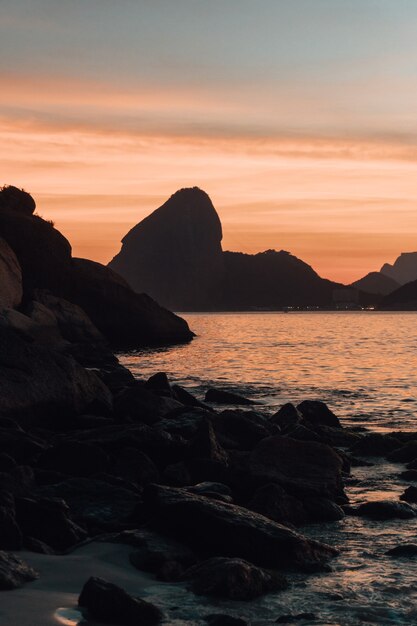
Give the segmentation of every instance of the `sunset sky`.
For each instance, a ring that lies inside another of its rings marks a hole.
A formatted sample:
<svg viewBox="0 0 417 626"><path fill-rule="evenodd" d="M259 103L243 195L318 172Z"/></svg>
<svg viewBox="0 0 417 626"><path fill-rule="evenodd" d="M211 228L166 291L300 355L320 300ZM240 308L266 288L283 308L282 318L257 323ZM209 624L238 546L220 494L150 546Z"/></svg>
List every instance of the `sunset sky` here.
<svg viewBox="0 0 417 626"><path fill-rule="evenodd" d="M118 250L124 233L181 187L198 185L209 193L223 223L223 249L257 252L268 248L287 249L312 265L321 275L347 283L393 259L403 251L417 251L417 0L0 0L0 184L14 184L34 194L40 215L53 220L72 243L74 254L107 263Z"/></svg>

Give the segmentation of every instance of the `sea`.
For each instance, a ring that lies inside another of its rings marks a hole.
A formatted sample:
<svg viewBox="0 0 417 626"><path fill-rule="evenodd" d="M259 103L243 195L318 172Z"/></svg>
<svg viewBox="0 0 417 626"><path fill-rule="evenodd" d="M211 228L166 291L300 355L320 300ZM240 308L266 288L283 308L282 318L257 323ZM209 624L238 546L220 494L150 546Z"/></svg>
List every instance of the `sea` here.
<svg viewBox="0 0 417 626"><path fill-rule="evenodd" d="M172 382L183 386L202 400L207 388L214 387L236 392L261 403L258 409L271 414L286 402L298 403L305 399L323 400L337 414L344 426L365 428L371 431L417 431L417 312L350 311L346 312L300 312L188 313L182 314L197 337L186 345L146 350L120 355L121 362L141 381L158 372L166 372ZM290 575L290 589L249 603L217 602L216 611L241 617L258 626L273 624L281 615L311 613L315 616L294 622L308 626L417 625L417 559L393 559L385 554L387 550L401 543L417 542L417 519L376 522L349 516L338 522L306 526L301 529L304 534L337 546L341 554L333 560L331 572L312 575ZM373 466L353 468L345 490L352 504L383 499L396 500L409 484L399 477L404 466L372 458ZM155 602L172 603L176 597L180 611L171 624L181 624L190 619L200 624L198 617L204 609L201 600L180 588L173 589L168 586L155 588Z"/></svg>

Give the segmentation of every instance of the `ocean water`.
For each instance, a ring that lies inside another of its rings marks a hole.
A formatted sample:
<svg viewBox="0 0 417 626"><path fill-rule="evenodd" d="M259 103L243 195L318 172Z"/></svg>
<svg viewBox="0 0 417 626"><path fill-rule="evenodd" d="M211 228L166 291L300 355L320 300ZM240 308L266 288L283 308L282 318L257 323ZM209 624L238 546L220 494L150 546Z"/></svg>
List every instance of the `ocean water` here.
<svg viewBox="0 0 417 626"><path fill-rule="evenodd" d="M417 429L417 312L381 312L366 311L362 312L232 313L199 313L183 315L197 336L190 344L123 355L121 360L139 378L146 378L159 371L165 371L172 381L181 384L201 398L208 386L216 386L243 394L262 402L265 410L272 410L288 401L296 403L304 399L319 399L328 403L346 425L361 425L380 431Z"/></svg>
<svg viewBox="0 0 417 626"><path fill-rule="evenodd" d="M177 382L202 398L207 387L214 386L244 394L263 403L262 410L270 413L287 401L298 402L304 399L320 399L328 403L346 426L362 426L374 431L417 430L417 313L349 312L314 313L276 313L184 314L197 338L188 345L121 355L121 361L142 380L159 371L165 371L173 382ZM385 554L387 550L403 542L417 542L417 519L379 522L349 516L336 523L311 525L301 529L305 534L339 547L340 554L332 563L333 572L314 575L289 575L291 586L287 591L269 595L252 603L236 603L216 601L215 612L224 612L245 618L255 626L271 625L283 614L315 613L315 619L296 622L305 626L354 626L373 625L410 626L417 623L417 559L393 559ZM372 467L355 467L345 489L352 504L381 499L397 500L408 484L398 476L405 466L373 458ZM180 607L167 621L171 624L204 624L203 616L213 604L195 597L180 586L155 586L151 599L167 607L174 604Z"/></svg>

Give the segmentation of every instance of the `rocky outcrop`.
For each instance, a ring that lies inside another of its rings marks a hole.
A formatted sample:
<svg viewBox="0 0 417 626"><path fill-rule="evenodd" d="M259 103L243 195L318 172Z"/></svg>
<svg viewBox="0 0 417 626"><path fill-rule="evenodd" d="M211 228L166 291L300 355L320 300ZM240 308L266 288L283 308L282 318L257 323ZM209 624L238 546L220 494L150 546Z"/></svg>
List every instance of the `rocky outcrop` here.
<svg viewBox="0 0 417 626"><path fill-rule="evenodd" d="M251 512L242 507L189 493L185 490L161 486L151 486L147 492L147 503L152 515L152 525L194 547L204 546L204 550L210 555L242 558L258 565L277 569L292 568L304 570L321 569L330 558L336 554L336 550L324 544L310 540L282 525L276 523L259 514Z"/></svg>
<svg viewBox="0 0 417 626"><path fill-rule="evenodd" d="M351 286L371 294L381 295L383 296L388 294L397 289L400 285L397 281L381 272L374 271L367 274L362 278L352 283Z"/></svg>
<svg viewBox="0 0 417 626"><path fill-rule="evenodd" d="M219 218L207 194L197 188L179 190L164 204L132 229L122 240L122 249L108 265L123 276L137 292L145 291L164 305L177 310L237 310L257 308L280 308L285 306L332 305L333 289L341 285L323 279L308 265L288 252L271 250L253 255L231 252L222 252L221 245L222 232Z"/></svg>
<svg viewBox="0 0 417 626"><path fill-rule="evenodd" d="M28 582L35 580L38 576L37 572L23 561L13 554L1 551L0 552L0 590L9 590L17 588Z"/></svg>
<svg viewBox="0 0 417 626"><path fill-rule="evenodd" d="M223 262L221 246L222 230L219 218L208 195L195 187L177 191L169 200L133 228L122 240L122 249L108 265L114 270L123 276L137 293L146 292L163 305L175 310L183 310L211 308L223 267Z"/></svg>
<svg viewBox="0 0 417 626"><path fill-rule="evenodd" d="M13 251L4 239L0 238L0 310L6 308L14 308L20 305L23 293L21 268Z"/></svg>
<svg viewBox="0 0 417 626"><path fill-rule="evenodd" d="M380 271L383 275L387 276L396 281L400 286L410 282L417 280L417 252L409 252L407 253L402 253L395 261L392 265L388 263L384 264Z"/></svg>

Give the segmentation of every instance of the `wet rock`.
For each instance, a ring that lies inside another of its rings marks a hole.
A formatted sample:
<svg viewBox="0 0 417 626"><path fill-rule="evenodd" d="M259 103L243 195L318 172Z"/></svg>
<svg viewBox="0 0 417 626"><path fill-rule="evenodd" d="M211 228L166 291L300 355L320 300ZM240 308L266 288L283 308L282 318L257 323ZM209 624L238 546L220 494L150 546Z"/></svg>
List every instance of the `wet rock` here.
<svg viewBox="0 0 417 626"><path fill-rule="evenodd" d="M162 372L158 372L150 377L146 382L145 385L146 388L160 395L168 397L172 397L172 392L170 384L166 373Z"/></svg>
<svg viewBox="0 0 417 626"><path fill-rule="evenodd" d="M270 422L271 422L279 426L284 433L290 428L301 423L303 421L303 417L300 411L296 408L294 404L290 403L286 403L274 414L270 418Z"/></svg>
<svg viewBox="0 0 417 626"><path fill-rule="evenodd" d="M337 552L334 548L311 540L263 516L238 506L196 495L182 489L153 485L145 493L145 501L152 516L152 525L197 549L203 549L210 555L244 558L260 566L278 568L293 567L297 569L320 569Z"/></svg>
<svg viewBox="0 0 417 626"><path fill-rule="evenodd" d="M38 578L38 573L26 563L11 553L0 551L0 590L11 590L22 586L24 583L32 581Z"/></svg>
<svg viewBox="0 0 417 626"><path fill-rule="evenodd" d="M206 392L205 397L205 402L220 404L233 405L252 405L256 404L256 402L234 393L223 390L213 388L209 388Z"/></svg>
<svg viewBox="0 0 417 626"><path fill-rule="evenodd" d="M411 503L417 503L417 487L413 486L409 486L400 497L400 500L405 501Z"/></svg>
<svg viewBox="0 0 417 626"><path fill-rule="evenodd" d="M278 435L262 440L250 454L249 467L251 475L268 482L276 482L292 495L301 496L320 496L332 498L343 493L342 478L343 461L339 455L331 448L324 443L300 441Z"/></svg>
<svg viewBox="0 0 417 626"><path fill-rule="evenodd" d="M150 425L155 423L171 411L182 406L177 401L172 398L163 397L146 388L143 384L138 383L135 385L127 388L122 391L115 397L114 404L114 409L117 415Z"/></svg>
<svg viewBox="0 0 417 626"><path fill-rule="evenodd" d="M144 626L152 626L159 623L163 616L162 612L154 605L139 598L131 596L124 590L116 585L96 577L91 577L85 584L80 594L78 602L81 607L85 607L88 611L88 615L95 619L119 625L134 626L140 624Z"/></svg>
<svg viewBox="0 0 417 626"><path fill-rule="evenodd" d="M55 551L63 551L75 545L86 538L86 532L79 526L73 522L70 516L69 508L63 500L42 498L41 500L36 500L28 498L16 498L16 520L24 536L32 537L41 541L52 547Z"/></svg>
<svg viewBox="0 0 417 626"><path fill-rule="evenodd" d="M211 418L212 414L207 409L199 407L183 407L169 412L159 423L160 427L170 433L180 435L187 439L193 439L197 434L201 424L205 420Z"/></svg>
<svg viewBox="0 0 417 626"><path fill-rule="evenodd" d="M133 386L135 383L135 379L132 373L126 368L119 364L115 366L101 370L99 374L104 383L110 390L113 394L117 394L126 387Z"/></svg>
<svg viewBox="0 0 417 626"><path fill-rule="evenodd" d="M378 433L370 433L360 438L358 442L351 447L350 451L353 455L366 456L380 456L384 457L400 446L399 440L389 435Z"/></svg>
<svg viewBox="0 0 417 626"><path fill-rule="evenodd" d="M75 520L79 523L85 524L94 529L99 529L108 525L123 522L132 515L138 500L138 495L123 487L109 484L101 480L89 478L74 478L60 483L44 487L39 490L43 496L51 498L63 498L68 505ZM46 543L53 544L45 538Z"/></svg>
<svg viewBox="0 0 417 626"><path fill-rule="evenodd" d="M194 493L198 495L202 495L206 497L215 499L230 503L233 502L232 492L229 486L219 483L207 481L186 488L190 493Z"/></svg>
<svg viewBox="0 0 417 626"><path fill-rule="evenodd" d="M406 558L417 557L417 544L408 543L410 544L401 544L387 551L386 554L395 558Z"/></svg>
<svg viewBox="0 0 417 626"><path fill-rule="evenodd" d="M178 385L172 385L172 390L174 398L186 406L193 407L198 407L210 411L214 410L210 406L200 401L193 395L189 391Z"/></svg>
<svg viewBox="0 0 417 626"><path fill-rule="evenodd" d="M178 581L186 569L195 564L198 559L192 550L180 543L147 530L133 531L135 545L137 548L130 556L130 562L138 569L155 574L158 580L171 581ZM122 533L121 538L123 543L129 542L128 533Z"/></svg>
<svg viewBox="0 0 417 626"><path fill-rule="evenodd" d="M293 496L289 495L282 487L274 483L270 483L257 489L252 498L247 504L247 508L263 515L279 523L298 525L306 522L306 514L302 502Z"/></svg>
<svg viewBox="0 0 417 626"><path fill-rule="evenodd" d="M417 440L413 441L408 441L405 445L398 448L389 454L387 457L388 460L394 462L399 462L408 463L414 460L417 456Z"/></svg>
<svg viewBox="0 0 417 626"><path fill-rule="evenodd" d="M108 464L108 457L99 447L89 444L77 442L62 442L44 451L41 455L38 461L38 467L42 469L54 471L76 477L87 477L105 471Z"/></svg>
<svg viewBox="0 0 417 626"><path fill-rule="evenodd" d="M191 455L198 458L211 460L223 465L228 465L228 457L227 453L218 442L211 420L205 419L200 422L195 438L192 442L190 450Z"/></svg>
<svg viewBox="0 0 417 626"><path fill-rule="evenodd" d="M337 417L328 407L324 402L319 401L305 400L297 406L298 411L302 414L303 418L315 426L327 426L339 428L343 428Z"/></svg>
<svg viewBox="0 0 417 626"><path fill-rule="evenodd" d="M14 308L20 305L23 296L22 279L22 275L20 266L15 254L12 249L5 240L0 237L0 310L10 308Z"/></svg>
<svg viewBox="0 0 417 626"><path fill-rule="evenodd" d="M317 618L314 613L301 613L299 614L290 614L281 616L274 622L280 624L287 624L299 622L305 620L316 620Z"/></svg>
<svg viewBox="0 0 417 626"><path fill-rule="evenodd" d="M207 622L209 626L249 626L248 622L240 618L222 614L210 614L203 619Z"/></svg>
<svg viewBox="0 0 417 626"><path fill-rule="evenodd" d="M209 559L192 567L186 571L183 578L190 581L190 586L193 592L199 595L209 595L237 600L249 601L269 592L282 590L287 588L288 584L285 578L255 566L245 560L218 557Z"/></svg>
<svg viewBox="0 0 417 626"><path fill-rule="evenodd" d="M316 497L312 498L304 498L303 503L307 521L316 523L323 522L328 522L339 521L345 517L344 511L339 505L327 498L321 497Z"/></svg>
<svg viewBox="0 0 417 626"><path fill-rule="evenodd" d="M356 514L360 516L382 521L392 519L409 519L415 517L416 513L409 504L392 501L381 500L383 501L374 501L361 504L356 511Z"/></svg>

